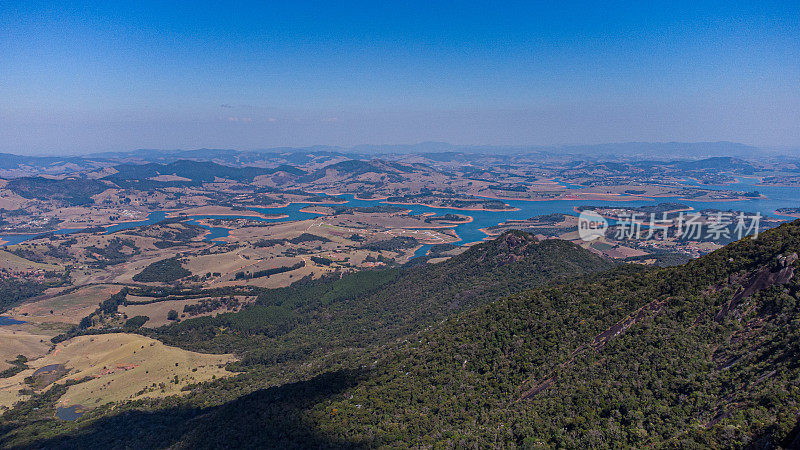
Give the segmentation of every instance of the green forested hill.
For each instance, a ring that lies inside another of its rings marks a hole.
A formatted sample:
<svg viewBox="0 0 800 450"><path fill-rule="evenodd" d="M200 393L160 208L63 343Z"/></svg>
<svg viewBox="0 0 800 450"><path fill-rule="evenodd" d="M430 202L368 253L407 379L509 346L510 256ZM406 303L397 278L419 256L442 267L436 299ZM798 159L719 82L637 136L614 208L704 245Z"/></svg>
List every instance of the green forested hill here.
<svg viewBox="0 0 800 450"><path fill-rule="evenodd" d="M232 167L207 161L179 160L168 164L149 163L145 164L123 164L114 167L116 173L106 177L106 179L124 184L144 180L161 175L176 175L192 181L173 184L197 184L205 182L212 182L216 177L242 181L251 181L256 177L260 175L272 174L278 171L284 171L297 176L305 174L302 170L289 166L280 166L274 169L270 169L255 167Z"/></svg>
<svg viewBox="0 0 800 450"><path fill-rule="evenodd" d="M35 177L23 177L10 180L6 187L23 198L45 200L56 200L69 205L84 205L93 203L92 196L100 193L109 188L106 184L96 180L77 178L54 179L37 176Z"/></svg>
<svg viewBox="0 0 800 450"><path fill-rule="evenodd" d="M499 238L476 246L458 256L439 264L375 271L364 271L338 278L301 282L287 288L270 290L260 295L255 305L240 312L190 320L156 331L153 336L169 344L201 351L239 353L246 365L271 364L288 360L300 361L336 350L373 347L422 329L454 314L545 283L564 281L611 268L613 264L568 242L554 240L538 241L530 233L508 232Z"/></svg>
<svg viewBox="0 0 800 450"><path fill-rule="evenodd" d="M3 444L32 442L34 432L41 433L37 445L67 447L89 442L101 446L129 445L194 447L219 446L258 446L319 447L357 446L532 447L743 447L768 448L797 446L800 405L800 284L795 273L800 245L800 221L768 231L755 240L747 239L682 266L644 271L626 267L587 279L536 288L493 301L481 301L422 331L409 333L405 339L364 349L363 358L330 363L330 369L309 379L251 392L227 402L217 400L245 385L257 384L265 372L255 368L234 379L208 384L192 391L187 398L152 404L122 405L114 411L104 410L82 423L53 425L51 420L30 424L33 418L46 416L46 405L37 414L16 410L4 416L26 426L14 434L11 427L1 428ZM468 263L478 271L512 258L489 247L480 259L486 266Z"/></svg>
<svg viewBox="0 0 800 450"><path fill-rule="evenodd" d="M800 284L794 274L800 243L800 227L798 223L783 226L758 239L742 241L681 267L632 275L618 274L603 281L530 291L452 319L438 329L398 349L383 366L343 398L331 398L311 411L331 438L393 445L399 443L465 445L497 443L572 447L669 445L688 446L787 446L797 438L800 391Z"/></svg>

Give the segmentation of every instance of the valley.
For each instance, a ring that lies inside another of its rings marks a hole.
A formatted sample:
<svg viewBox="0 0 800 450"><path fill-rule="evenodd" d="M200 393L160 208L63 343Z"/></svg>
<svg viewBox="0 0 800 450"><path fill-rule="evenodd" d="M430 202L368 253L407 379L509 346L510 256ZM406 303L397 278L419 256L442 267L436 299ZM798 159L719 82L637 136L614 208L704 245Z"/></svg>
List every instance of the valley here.
<svg viewBox="0 0 800 450"><path fill-rule="evenodd" d="M800 2L378 2L163 2L0 2L0 450L148 449L507 449L800 450L800 68Z"/></svg>
<svg viewBox="0 0 800 450"><path fill-rule="evenodd" d="M126 439L103 424L147 411L155 417L191 405L172 433L152 437L149 445L190 445L195 437L182 420L200 420L223 437L240 428L243 403L255 424L276 421L271 392L318 392L322 395L279 407L295 411L284 425L264 434L262 443L392 445L398 442L461 444L464 431L480 443L500 439L522 445L526 436L548 436L547 446L595 445L579 423L562 435L537 417L544 411L591 419L585 408L560 406L559 395L581 406L592 386L615 386L595 372L599 366L612 373L634 370L616 366L604 354L671 307L674 295L703 301L679 313L687 316L712 309L737 290L717 288L723 277L749 277L742 269L717 267L720 255L730 251L777 252L769 243L779 240L784 267L793 267L796 197L792 188L761 182L777 169L735 159L648 163L535 161L523 156L395 155L365 161L351 155L311 155L299 166L272 154L268 167L177 159L164 162L97 162L84 171L13 178L2 185L0 281L5 286L0 301L0 411L14 430L0 426L0 445L23 444L43 433L65 447L78 429L113 447ZM672 434L660 425L649 428L643 422L612 437L636 446L658 439L697 439L696 434ZM496 430L491 436L471 423L468 410L500 415L504 424L521 420L535 428ZM608 221L602 236L587 241L580 228L586 210ZM737 218L757 216L756 237L737 242ZM738 333L724 321L705 322L695 316L697 333ZM726 407L720 399L699 405L702 420L724 427L731 417L707 417L708 411ZM730 355L742 350L691 332L693 345L707 345ZM403 429L364 416L377 410L402 416ZM684 368L686 376L717 377L699 360ZM681 235L685 220L696 214L696 225L717 232ZM293 420L316 422L317 437L293 434L302 427ZM728 306L742 321L761 306ZM697 271L686 286L679 283L682 271ZM132 430L150 427L149 419L137 418ZM438 388L428 395L418 389L431 382ZM344 389L347 400L325 389ZM56 423L47 433L37 423ZM793 271L782 283L793 287ZM779 320L762 314L752 320ZM784 172L797 169L784 161Z"/></svg>

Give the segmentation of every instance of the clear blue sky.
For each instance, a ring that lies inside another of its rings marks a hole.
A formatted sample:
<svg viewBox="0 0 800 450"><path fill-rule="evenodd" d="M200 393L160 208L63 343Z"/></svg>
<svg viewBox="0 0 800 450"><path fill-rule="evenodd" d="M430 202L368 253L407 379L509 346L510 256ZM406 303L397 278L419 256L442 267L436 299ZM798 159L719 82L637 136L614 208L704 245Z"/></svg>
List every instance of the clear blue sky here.
<svg viewBox="0 0 800 450"><path fill-rule="evenodd" d="M449 2L445 1L365 2L194 2L102 2L106 3L0 1L0 151L18 153L67 153L142 148L259 148L321 144L406 143L434 140L465 144L555 144L636 141L691 141L728 140L767 146L800 146L800 1L650 2Z"/></svg>

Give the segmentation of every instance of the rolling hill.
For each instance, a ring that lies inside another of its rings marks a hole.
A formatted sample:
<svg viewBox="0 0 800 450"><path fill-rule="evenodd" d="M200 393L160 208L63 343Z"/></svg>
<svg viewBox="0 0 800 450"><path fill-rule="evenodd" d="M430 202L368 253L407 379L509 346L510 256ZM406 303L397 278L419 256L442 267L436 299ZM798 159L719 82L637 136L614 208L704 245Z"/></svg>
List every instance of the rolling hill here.
<svg viewBox="0 0 800 450"><path fill-rule="evenodd" d="M237 313L194 319L157 331L153 336L169 344L206 352L238 352L246 364L267 364L304 359L350 348L367 348L407 335L461 311L467 310L521 290L609 269L613 264L566 241L538 241L529 233L509 232L492 241L475 246L462 254L440 264L404 267L395 269L359 272L339 278L300 281L289 287L263 292L253 306Z"/></svg>
<svg viewBox="0 0 800 450"><path fill-rule="evenodd" d="M446 263L403 270L409 286L426 279L436 294L429 297L390 290L402 277L389 275L384 283L330 283L304 298L326 298L330 305L354 302L346 324L378 298L390 309L399 304L394 321L379 322L377 330L394 323L400 333L388 332L386 340L342 353L315 372L289 383L269 383L267 373L281 361L258 361L238 378L199 385L183 399L120 406L102 410L80 423L52 425L45 396L38 398L37 410L17 408L3 416L8 425L0 425L0 445L31 444L47 447L69 447L86 441L102 447L130 445L192 447L198 446L365 447L387 446L454 447L686 447L761 448L794 447L800 443L800 282L796 276L800 246L800 221L767 231L756 239L745 239L682 266L654 269L627 266L532 288L520 280L537 273L536 263L526 265L526 253L546 245L520 233L509 233L494 242L480 245ZM347 315L345 306L328 310L316 321L303 319L310 333L339 328L327 324ZM454 309L452 314L428 314L483 286L492 293ZM593 257L557 243L548 255L563 264ZM255 337L266 329L243 328L233 332ZM425 326L403 328L407 316ZM354 336L364 332L356 322L348 331ZM334 336L321 332L319 343ZM265 342L253 339L253 347Z"/></svg>
<svg viewBox="0 0 800 450"><path fill-rule="evenodd" d="M95 201L91 197L111 187L102 182L83 178L76 178L50 179L52 178L36 177L23 177L10 180L6 186L10 190L24 198L44 200L54 200L70 205L82 205L91 204Z"/></svg>
<svg viewBox="0 0 800 450"><path fill-rule="evenodd" d="M234 167L222 165L216 163L187 160L180 160L167 164L150 163L146 164L124 164L113 167L117 172L104 178L119 184L126 184L140 180L145 180L163 175L171 175L190 180L181 182L178 184L199 184L213 181L217 178L229 179L239 181L251 181L259 175L268 175L281 171L297 176L304 174L302 170L289 166L282 166L272 169L252 167Z"/></svg>

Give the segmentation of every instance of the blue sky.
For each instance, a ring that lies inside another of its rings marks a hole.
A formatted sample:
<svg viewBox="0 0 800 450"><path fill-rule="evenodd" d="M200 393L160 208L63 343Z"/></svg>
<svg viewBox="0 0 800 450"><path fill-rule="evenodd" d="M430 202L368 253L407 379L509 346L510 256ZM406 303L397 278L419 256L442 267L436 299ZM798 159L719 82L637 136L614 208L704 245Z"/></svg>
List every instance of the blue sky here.
<svg viewBox="0 0 800 450"><path fill-rule="evenodd" d="M18 153L69 153L140 148L259 148L321 144L406 143L434 140L465 144L539 145L636 141L695 141L728 140L763 146L800 146L800 2L446 2L174 2L5 2L0 3L0 151Z"/></svg>

